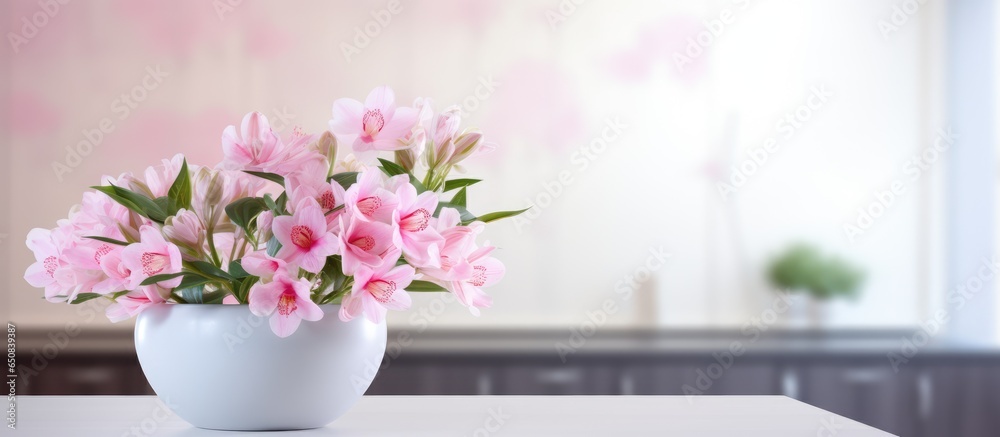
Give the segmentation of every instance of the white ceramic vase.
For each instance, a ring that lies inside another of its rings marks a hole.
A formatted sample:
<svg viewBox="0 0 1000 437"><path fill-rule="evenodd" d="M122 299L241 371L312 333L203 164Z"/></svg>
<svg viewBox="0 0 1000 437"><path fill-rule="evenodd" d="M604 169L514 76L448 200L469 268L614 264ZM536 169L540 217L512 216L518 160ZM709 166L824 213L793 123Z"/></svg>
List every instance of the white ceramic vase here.
<svg viewBox="0 0 1000 437"><path fill-rule="evenodd" d="M323 305L324 318L316 322L303 321L296 332L286 338L279 338L270 329L268 319L252 315L247 305L201 305L167 304L148 308L138 316L135 328L135 347L144 374L159 398L180 417L197 427L224 430L287 430L317 428L331 423L358 402L373 380L382 360L386 345L386 324L373 324L362 317L343 323L338 317L339 305Z"/></svg>

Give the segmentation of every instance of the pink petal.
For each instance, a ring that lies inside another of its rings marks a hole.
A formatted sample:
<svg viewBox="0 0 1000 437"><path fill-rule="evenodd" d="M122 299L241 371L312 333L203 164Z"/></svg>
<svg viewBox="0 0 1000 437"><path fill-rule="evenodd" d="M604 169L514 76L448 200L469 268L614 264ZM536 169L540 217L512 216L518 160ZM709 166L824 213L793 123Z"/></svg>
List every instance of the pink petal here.
<svg viewBox="0 0 1000 437"><path fill-rule="evenodd" d="M380 86L373 89L367 97L364 106L371 109L378 109L385 113L387 113L394 103L395 96L393 90L387 86Z"/></svg>
<svg viewBox="0 0 1000 437"><path fill-rule="evenodd" d="M266 138L271 135L271 130L267 118L259 112L253 112L248 114L243 118L241 126L242 138L244 143L251 143L255 140L259 140L264 143Z"/></svg>
<svg viewBox="0 0 1000 437"><path fill-rule="evenodd" d="M398 311L408 310L412 304L411 296L404 290L398 289L393 294L390 300L385 305L386 308Z"/></svg>
<svg viewBox="0 0 1000 437"><path fill-rule="evenodd" d="M285 247L291 246L290 236L292 227L296 224L293 216L281 216L273 218L272 222L272 232L281 244Z"/></svg>
<svg viewBox="0 0 1000 437"><path fill-rule="evenodd" d="M398 185L396 193L399 203L398 204L400 211L407 213L412 212L414 204L418 196L416 189L412 184L407 183Z"/></svg>
<svg viewBox="0 0 1000 437"><path fill-rule="evenodd" d="M322 309L314 302L308 299L303 300L299 299L296 304L298 308L297 307L296 314L303 319L309 321L319 321L324 315Z"/></svg>
<svg viewBox="0 0 1000 437"><path fill-rule="evenodd" d="M350 296L350 295L343 298L339 315L340 320L345 321L349 321L351 320L363 311L362 300L361 296Z"/></svg>
<svg viewBox="0 0 1000 437"><path fill-rule="evenodd" d="M228 126L224 131L221 141L225 158L232 161L237 164L247 164L253 161L253 157L248 153L247 149L243 147L241 139L237 135L235 126Z"/></svg>
<svg viewBox="0 0 1000 437"><path fill-rule="evenodd" d="M251 289L248 297L249 303L249 307L252 313L258 316L265 316L272 313L277 307L282 291L283 286L278 281L267 284L256 283Z"/></svg>
<svg viewBox="0 0 1000 437"><path fill-rule="evenodd" d="M360 265L354 273L354 283L352 287L352 294L356 295L363 293L363 289L372 278L375 272L372 268L366 265Z"/></svg>
<svg viewBox="0 0 1000 437"><path fill-rule="evenodd" d="M457 209L445 207L440 212L438 219L438 229L441 230L457 226L460 222L460 214Z"/></svg>
<svg viewBox="0 0 1000 437"><path fill-rule="evenodd" d="M380 151L396 151L405 149L409 147L405 142L400 141L401 136L394 136L382 135L380 134L378 138L373 141L370 146L373 150Z"/></svg>
<svg viewBox="0 0 1000 437"><path fill-rule="evenodd" d="M241 261L241 265L246 272L252 275L260 277L271 277L280 266L280 261L268 257L264 251L258 251L244 256Z"/></svg>
<svg viewBox="0 0 1000 437"><path fill-rule="evenodd" d="M42 262L37 262L28 267L23 278L32 286L38 288L44 287L52 282L52 278L47 273Z"/></svg>
<svg viewBox="0 0 1000 437"><path fill-rule="evenodd" d="M324 255L315 251L315 247L310 252L301 252L299 256L295 257L293 264L297 264L301 268L310 273L318 273L323 269L328 255Z"/></svg>
<svg viewBox="0 0 1000 437"><path fill-rule="evenodd" d="M404 289L410 285L415 275L415 271L412 266L403 264L394 268L380 278L387 281L392 281L396 283L397 289Z"/></svg>
<svg viewBox="0 0 1000 437"><path fill-rule="evenodd" d="M502 262L497 259L492 257L488 257L477 262L475 266L479 272L483 272L486 281L480 287L486 287L494 285L502 279L505 273L505 267ZM482 271L484 267L486 271Z"/></svg>
<svg viewBox="0 0 1000 437"><path fill-rule="evenodd" d="M296 218L299 224L305 226L310 229L313 233L314 238L324 234L327 228L327 223L323 211L313 198L307 198L304 205L299 205L299 209Z"/></svg>
<svg viewBox="0 0 1000 437"><path fill-rule="evenodd" d="M284 338L289 336L297 330L301 322L300 317L295 313L285 316L275 313L270 319L269 323L272 330L278 337Z"/></svg>
<svg viewBox="0 0 1000 437"><path fill-rule="evenodd" d="M363 128L363 123L362 119L365 108L362 103L353 99L343 98L335 101L333 105L333 116L330 122L330 128L334 133L342 135L348 135L357 134L361 132Z"/></svg>
<svg viewBox="0 0 1000 437"><path fill-rule="evenodd" d="M401 107L396 109L391 120L387 123L379 133L379 137L390 137L394 139L403 138L409 134L419 120L419 113L417 109L409 107Z"/></svg>
<svg viewBox="0 0 1000 437"><path fill-rule="evenodd" d="M379 323L384 319L386 312L386 308L382 306L370 295L366 294L361 297L362 302L366 318L373 323Z"/></svg>

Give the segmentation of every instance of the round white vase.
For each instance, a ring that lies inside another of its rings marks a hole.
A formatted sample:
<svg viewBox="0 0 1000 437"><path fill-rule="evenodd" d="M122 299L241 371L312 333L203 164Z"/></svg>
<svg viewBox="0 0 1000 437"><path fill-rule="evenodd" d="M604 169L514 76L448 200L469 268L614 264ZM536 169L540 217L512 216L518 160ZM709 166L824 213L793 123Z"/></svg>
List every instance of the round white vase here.
<svg viewBox="0 0 1000 437"><path fill-rule="evenodd" d="M197 427L224 430L287 430L317 428L331 423L358 402L373 380L383 358L387 335L385 322L374 324L361 317L345 323L338 318L339 305L323 305L324 318L316 322L303 321L296 332L285 338L279 338L270 329L268 318L253 316L246 305L209 305L167 304L149 307L138 316L135 328L135 347L143 371L150 385L165 405L183 419Z"/></svg>

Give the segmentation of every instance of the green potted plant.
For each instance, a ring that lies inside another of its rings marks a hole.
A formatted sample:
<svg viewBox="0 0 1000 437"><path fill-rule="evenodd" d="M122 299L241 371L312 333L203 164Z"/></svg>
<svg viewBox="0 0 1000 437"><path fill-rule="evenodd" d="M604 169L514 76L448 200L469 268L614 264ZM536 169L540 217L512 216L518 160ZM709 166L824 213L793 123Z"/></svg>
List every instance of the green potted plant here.
<svg viewBox="0 0 1000 437"><path fill-rule="evenodd" d="M825 255L814 245L799 243L790 247L770 263L767 273L770 283L779 290L805 295L806 303L809 308L809 323L815 327L824 324L829 307L828 302L835 299L856 299L866 275L862 269L838 257Z"/></svg>

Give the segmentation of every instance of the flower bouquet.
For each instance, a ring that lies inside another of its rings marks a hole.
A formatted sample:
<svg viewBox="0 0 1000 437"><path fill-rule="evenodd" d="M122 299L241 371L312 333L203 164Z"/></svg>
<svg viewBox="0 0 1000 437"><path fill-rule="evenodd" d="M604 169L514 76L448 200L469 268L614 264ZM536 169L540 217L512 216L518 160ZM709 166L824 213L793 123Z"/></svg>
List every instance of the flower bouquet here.
<svg viewBox="0 0 1000 437"><path fill-rule="evenodd" d="M222 134L223 161L214 168L191 165L180 154L139 176L130 174L104 178L55 229L32 229L26 240L36 259L24 275L32 286L44 288L47 301L75 304L100 297L111 301L106 314L113 321L124 320L155 304L248 304L253 314L270 317L270 327L281 338L292 334L302 321L322 318L319 304L342 303L339 317L345 321L361 315L378 323L389 309L404 310L411 306L408 292L449 291L474 313L492 302L482 289L496 283L504 274L504 265L490 254L495 247L475 243L484 223L518 214L522 211L496 212L477 217L466 210L466 189L480 180L447 178L465 158L493 149L478 130L459 131L460 111L455 105L434 116L428 100L418 98L413 107L396 107L390 87L373 89L364 103L349 98L335 101L329 132L310 136L297 128L288 140L281 140L261 113L246 114L240 127L228 126ZM338 161L338 144L349 144L354 153ZM380 152L393 153L394 160L378 158ZM420 166L426 168L423 179L414 175Z"/></svg>
<svg viewBox="0 0 1000 437"><path fill-rule="evenodd" d="M26 271L25 278L32 286L44 288L47 301L77 304L93 299L108 299L107 318L118 322L155 308L196 306L162 304L226 304L216 308L245 305L254 316L267 319L273 334L286 338L300 329L301 321L318 322L331 307L344 325L361 316L374 326L382 324L380 359L385 347L384 318L387 310L406 310L411 304L410 292L450 292L475 314L493 301L483 290L503 277L504 265L491 255L495 247L475 241L486 223L523 212L505 211L476 216L466 209L467 188L480 180L448 177L466 158L492 150L478 129L460 130L460 109L453 106L435 115L428 100L418 98L412 107L396 106L393 90L382 86L372 91L364 102L341 98L334 103L328 132L310 136L297 127L288 139L279 138L261 113L246 114L240 127L228 126L221 137L224 160L215 167L195 166L179 154L140 175L129 174L104 178L55 229L32 229L26 239L37 260ZM140 343L142 315L136 329L136 342L143 368L155 390L172 390L173 381L154 378L149 368L175 356L153 359ZM199 426L244 429L305 426L298 423L271 422L234 424L188 419ZM195 320L191 342L197 342L216 326ZM274 406L242 405L238 414ZM165 314L149 321L150 326L169 322ZM337 159L342 145L349 145L352 153ZM308 391L318 379L303 384L299 390ZM207 383L230 376L217 373ZM174 369L188 362L171 363ZM244 362L260 359L244 356ZM249 373L239 378L260 377Z"/></svg>

